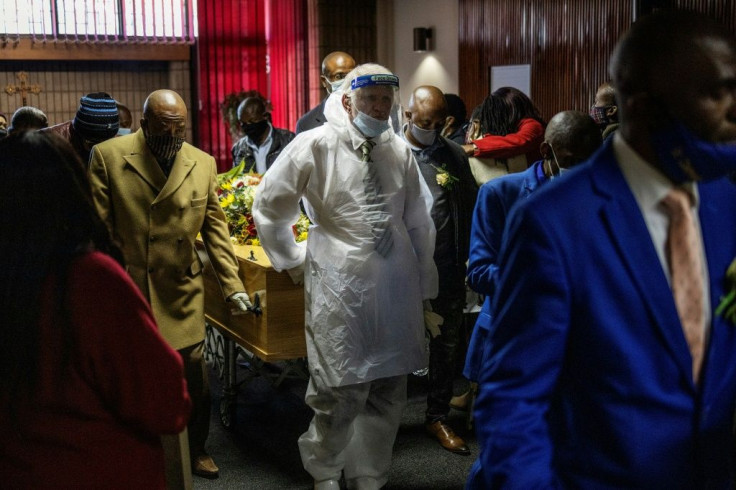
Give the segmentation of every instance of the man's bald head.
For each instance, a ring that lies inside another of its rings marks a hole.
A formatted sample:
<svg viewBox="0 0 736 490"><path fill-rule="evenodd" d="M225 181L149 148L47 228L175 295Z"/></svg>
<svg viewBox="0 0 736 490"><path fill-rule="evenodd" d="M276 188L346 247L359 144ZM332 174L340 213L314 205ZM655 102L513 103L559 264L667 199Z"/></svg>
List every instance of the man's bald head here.
<svg viewBox="0 0 736 490"><path fill-rule="evenodd" d="M578 111L564 111L555 115L549 122L545 131L545 138L539 150L548 161L556 157L557 162L561 168L568 168L586 160L599 148L602 143L601 133L593 120L585 113Z"/></svg>
<svg viewBox="0 0 736 490"><path fill-rule="evenodd" d="M410 97L406 110L404 114L408 124L404 133L407 140L415 146L424 147L431 145L438 134L431 135L430 131L437 133L444 127L447 116L447 103L443 93L439 88L427 85L415 88Z"/></svg>
<svg viewBox="0 0 736 490"><path fill-rule="evenodd" d="M352 56L347 53L340 51L335 51L327 55L323 60L321 68L321 83L328 93L332 93L349 72L355 68L356 63Z"/></svg>
<svg viewBox="0 0 736 490"><path fill-rule="evenodd" d="M350 54L340 51L336 51L328 54L323 60L321 68L323 75L328 76L338 67L347 69L346 73L352 70L356 65L355 61Z"/></svg>
<svg viewBox="0 0 736 490"><path fill-rule="evenodd" d="M443 118L447 116L447 103L443 93L438 87L428 86L418 86L411 94L407 107L410 112L419 112L432 114L439 113Z"/></svg>
<svg viewBox="0 0 736 490"><path fill-rule="evenodd" d="M150 149L159 162L171 162L183 144L186 133L187 115L186 105L181 97L176 92L169 90L157 90L149 95L144 103L143 114L140 125Z"/></svg>
<svg viewBox="0 0 736 490"><path fill-rule="evenodd" d="M143 108L143 114L144 118L159 113L174 113L178 115L182 115L186 120L187 112L186 105L180 95L172 90L163 89L152 92L145 100Z"/></svg>

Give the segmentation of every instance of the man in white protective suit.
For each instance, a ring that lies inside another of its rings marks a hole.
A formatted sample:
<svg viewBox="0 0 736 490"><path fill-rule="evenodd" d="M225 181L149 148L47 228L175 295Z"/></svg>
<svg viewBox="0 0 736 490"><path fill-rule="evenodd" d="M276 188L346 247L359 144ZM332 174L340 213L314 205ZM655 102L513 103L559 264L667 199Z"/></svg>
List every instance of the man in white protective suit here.
<svg viewBox="0 0 736 490"><path fill-rule="evenodd" d="M423 304L437 295L437 273L433 260L435 230L430 214L432 198L409 148L390 126L399 117L398 78L381 65L365 64L357 67L346 76L341 88L330 95L325 106L326 125L300 134L284 149L259 186L252 211L262 244L275 270L287 270L295 283L305 282L306 335L310 380L305 401L315 412L309 428L298 440L303 466L314 477L315 489L338 489L341 476L350 489L378 489L386 483L394 442L406 400L407 374L427 366ZM301 198L312 222L306 246L295 243L292 227L299 215Z"/></svg>

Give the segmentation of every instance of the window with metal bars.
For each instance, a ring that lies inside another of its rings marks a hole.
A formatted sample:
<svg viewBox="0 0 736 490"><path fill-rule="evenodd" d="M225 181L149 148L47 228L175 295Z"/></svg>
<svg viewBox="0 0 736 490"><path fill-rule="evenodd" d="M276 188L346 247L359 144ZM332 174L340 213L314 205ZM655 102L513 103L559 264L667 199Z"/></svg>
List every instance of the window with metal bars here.
<svg viewBox="0 0 736 490"><path fill-rule="evenodd" d="M196 0L0 0L0 42L17 42L22 37L31 37L35 42L129 43L193 43L197 34L196 15L197 11Z"/></svg>

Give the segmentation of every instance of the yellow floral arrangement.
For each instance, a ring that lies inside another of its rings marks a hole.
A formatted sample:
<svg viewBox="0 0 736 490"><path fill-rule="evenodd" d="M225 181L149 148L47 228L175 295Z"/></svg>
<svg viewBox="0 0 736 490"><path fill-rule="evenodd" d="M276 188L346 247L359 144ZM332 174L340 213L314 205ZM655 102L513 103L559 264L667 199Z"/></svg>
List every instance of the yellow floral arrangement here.
<svg viewBox="0 0 736 490"><path fill-rule="evenodd" d="M261 183L262 176L254 172L244 172L244 161L229 171L217 176L219 188L218 193L220 204L225 214L233 243L244 245L260 245L257 231L252 214L252 208L257 186ZM311 223L303 212L293 227L296 242L306 241L308 230Z"/></svg>

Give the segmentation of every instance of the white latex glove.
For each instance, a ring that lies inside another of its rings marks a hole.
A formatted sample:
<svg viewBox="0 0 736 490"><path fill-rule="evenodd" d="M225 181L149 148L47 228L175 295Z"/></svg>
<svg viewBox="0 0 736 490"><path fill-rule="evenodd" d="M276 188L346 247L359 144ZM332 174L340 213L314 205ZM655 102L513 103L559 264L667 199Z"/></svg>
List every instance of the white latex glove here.
<svg viewBox="0 0 736 490"><path fill-rule="evenodd" d="M287 269L287 272L295 285L302 285L304 282L304 264L300 264L300 265L290 269Z"/></svg>
<svg viewBox="0 0 736 490"><path fill-rule="evenodd" d="M424 318L425 328L429 331L432 338L438 337L441 333L439 326L441 326L444 322L444 318L438 314L431 311L424 310Z"/></svg>
<svg viewBox="0 0 736 490"><path fill-rule="evenodd" d="M248 308L252 308L252 304L251 304L249 296L246 292L236 292L231 295L228 300L235 304L238 308L240 310L244 312L248 312Z"/></svg>

